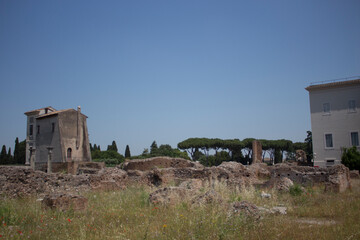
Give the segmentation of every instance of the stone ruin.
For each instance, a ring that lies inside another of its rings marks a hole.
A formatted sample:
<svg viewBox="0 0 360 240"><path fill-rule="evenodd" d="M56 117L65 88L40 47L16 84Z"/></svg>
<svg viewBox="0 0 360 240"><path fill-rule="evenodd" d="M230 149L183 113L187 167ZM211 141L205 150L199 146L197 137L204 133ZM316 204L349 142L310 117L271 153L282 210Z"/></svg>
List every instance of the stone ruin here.
<svg viewBox="0 0 360 240"><path fill-rule="evenodd" d="M268 166L263 163L256 163L246 166L236 162L224 162L218 166L206 167L196 162L177 158L160 157L148 159L127 161L117 167L100 169L92 171L78 171L76 175L60 173L47 173L40 171L35 171L28 167L20 167L0 166L0 197L13 197L31 195L35 195L43 199L43 204L51 208L56 207L61 210L72 209L86 209L86 201L78 194L88 191L115 191L123 189L132 184L143 184L155 187L159 189L150 195L150 201L156 203L163 203L172 202L176 199L184 199L185 194L193 204L219 202L223 201L213 192L209 191L201 194L200 189L212 189L220 183L232 188L241 189L248 186L267 187L273 187L280 191L288 191L294 182L305 186L317 184L325 184L325 191L342 192L350 188L350 173L348 168L343 165L338 165L327 168L319 168L293 165L285 163Z"/></svg>
<svg viewBox="0 0 360 240"><path fill-rule="evenodd" d="M285 177L296 183L300 184L304 186L317 184L320 183L325 183L326 189L337 192L342 192L346 190L351 188L350 179L350 172L348 168L343 165L338 165L326 168L320 168L305 166L299 166L288 164L277 164L270 168L271 172L272 179L281 178Z"/></svg>
<svg viewBox="0 0 360 240"><path fill-rule="evenodd" d="M256 163L246 166L236 162L224 162L218 166L208 167L204 167L199 163L177 158L161 157L146 159L128 161L114 168L105 168L94 170L88 169L85 167L75 175L60 173L54 173L50 174L40 171L35 171L26 167L20 167L0 166L0 194L15 196L25 194L43 194L49 192L64 191L78 192L92 190L107 191L124 189L128 184L144 184L157 187L170 185L191 188L200 188L206 186L213 186L219 182L232 186L240 188L252 185L260 186L269 186L276 179L287 178L294 182L305 186L320 183L325 183L327 189L338 192L342 192L351 187L350 182L350 174L349 169L342 165L338 165L326 168L319 168L303 166L298 166L285 163L268 166L263 163Z"/></svg>
<svg viewBox="0 0 360 240"><path fill-rule="evenodd" d="M35 171L28 167L0 166L0 196L11 197L11 198L20 196L35 195L41 197L51 193L70 193L75 194L92 190L119 190L125 188L128 176L126 172L117 168L105 168L94 174L82 174L76 175L60 173L48 173L41 171Z"/></svg>
<svg viewBox="0 0 360 240"><path fill-rule="evenodd" d="M192 187L194 186L212 186L218 182L222 182L229 186L244 187L252 185L263 186L269 186L281 182L286 183L285 189L289 189L289 181L283 179L286 178L295 183L305 186L311 186L315 184L325 183L327 190L338 192L342 192L351 187L350 182L350 170L343 165L338 165L327 168L318 168L306 166L301 166L285 163L277 164L273 166L268 166L263 163L256 163L246 166L236 162L224 162L218 166L209 167L205 167L200 164L185 160L179 165L179 159L175 159L164 157L160 159L153 159L137 160L129 170L129 162L124 164L123 169L127 172L129 181L139 183L157 186L166 186L170 184L177 186L183 185ZM151 169L148 164L153 160L154 164ZM161 162L160 168L155 163ZM135 166L140 166L137 170ZM172 167L162 167L164 166L174 166Z"/></svg>

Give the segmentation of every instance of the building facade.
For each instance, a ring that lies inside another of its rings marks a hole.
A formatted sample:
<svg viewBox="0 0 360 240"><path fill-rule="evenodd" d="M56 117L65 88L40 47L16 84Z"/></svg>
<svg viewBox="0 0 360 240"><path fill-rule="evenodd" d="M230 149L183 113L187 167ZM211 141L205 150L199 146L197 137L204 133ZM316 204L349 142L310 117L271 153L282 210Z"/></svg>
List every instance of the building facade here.
<svg viewBox="0 0 360 240"><path fill-rule="evenodd" d="M26 152L26 164L30 165L32 161L35 165L47 163L49 154L49 150L51 150L51 162L57 163L72 162L82 162L91 161L91 157L88 133L86 121L87 117L81 113L80 107L76 110L72 109L60 110L58 111L51 107L44 108L31 111L24 113L27 117Z"/></svg>
<svg viewBox="0 0 360 240"><path fill-rule="evenodd" d="M360 78L355 80L341 81L311 85L305 89L309 92L311 118L311 122L314 160L314 166L325 167L335 165L341 163L341 156L344 148L355 146L359 149L360 117Z"/></svg>

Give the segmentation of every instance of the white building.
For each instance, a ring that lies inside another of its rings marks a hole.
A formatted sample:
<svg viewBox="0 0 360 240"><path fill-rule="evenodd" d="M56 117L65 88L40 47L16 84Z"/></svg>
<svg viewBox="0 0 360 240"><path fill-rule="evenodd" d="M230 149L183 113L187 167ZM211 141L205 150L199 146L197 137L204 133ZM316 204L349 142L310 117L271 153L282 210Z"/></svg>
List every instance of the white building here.
<svg viewBox="0 0 360 240"><path fill-rule="evenodd" d="M341 163L342 148L348 148L355 145L360 150L359 142L360 122L360 78L354 80L338 81L310 85L306 89L309 93L313 144L314 162L314 166L323 167Z"/></svg>

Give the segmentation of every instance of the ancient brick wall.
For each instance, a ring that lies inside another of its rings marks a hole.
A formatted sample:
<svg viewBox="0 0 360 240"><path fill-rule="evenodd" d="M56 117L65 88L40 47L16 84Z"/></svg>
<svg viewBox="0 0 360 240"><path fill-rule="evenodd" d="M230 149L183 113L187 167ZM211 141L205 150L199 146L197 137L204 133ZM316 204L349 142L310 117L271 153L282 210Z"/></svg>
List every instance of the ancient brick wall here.
<svg viewBox="0 0 360 240"><path fill-rule="evenodd" d="M294 182L301 184L310 184L324 182L328 181L329 176L329 172L328 169L324 168L318 168L302 166L291 166L284 164L278 164L273 167L271 172L273 177L277 177L278 178L282 177L286 177L290 179Z"/></svg>
<svg viewBox="0 0 360 240"><path fill-rule="evenodd" d="M155 168L184 168L193 167L197 165L195 163L188 160L183 159L179 158L159 157L155 157L153 158L145 159L141 159L131 160L124 163L124 165L123 169L127 171L128 170L137 170L144 171L151 170Z"/></svg>

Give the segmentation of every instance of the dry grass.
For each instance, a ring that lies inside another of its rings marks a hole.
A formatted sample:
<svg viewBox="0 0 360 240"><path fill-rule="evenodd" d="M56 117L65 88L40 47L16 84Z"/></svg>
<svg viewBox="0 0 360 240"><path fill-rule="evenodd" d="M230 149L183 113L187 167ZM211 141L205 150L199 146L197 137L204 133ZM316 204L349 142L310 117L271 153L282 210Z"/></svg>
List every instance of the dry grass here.
<svg viewBox="0 0 360 240"><path fill-rule="evenodd" d="M272 195L272 199L262 199L260 195L261 191L251 188L233 191L219 184L214 187L227 201L221 205L192 206L187 201L174 206L154 206L147 201L150 189L143 187L131 187L123 191L115 192L95 192L85 193L89 201L89 206L86 212L64 212L42 209L40 203L35 198L19 199L14 200L4 199L0 202L0 239L162 239L360 239L360 180L353 181L353 189L342 194L324 193L321 187L312 188L300 196L292 196L288 194L281 194L268 190ZM233 202L247 200L259 206L273 206L281 204L288 207L288 215L268 215L258 222L238 216L229 215L226 204ZM322 220L333 220L326 222ZM299 219L304 221L299 223Z"/></svg>

